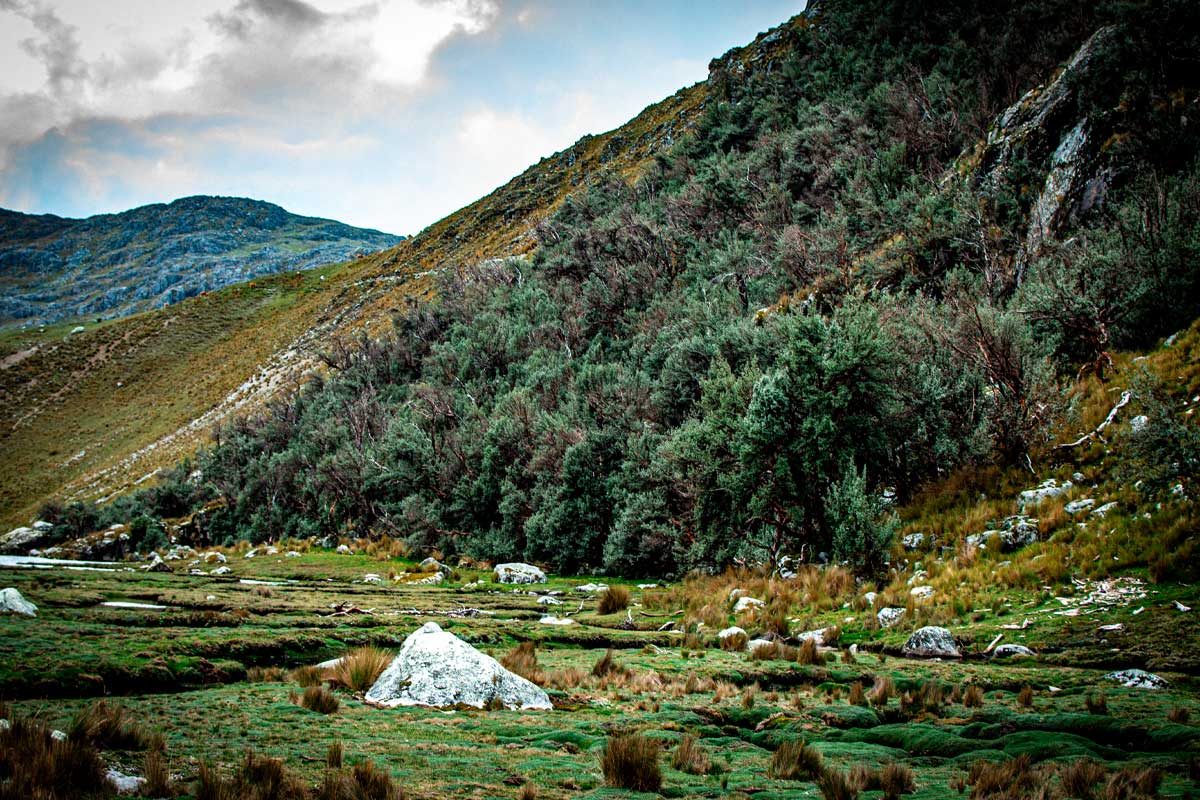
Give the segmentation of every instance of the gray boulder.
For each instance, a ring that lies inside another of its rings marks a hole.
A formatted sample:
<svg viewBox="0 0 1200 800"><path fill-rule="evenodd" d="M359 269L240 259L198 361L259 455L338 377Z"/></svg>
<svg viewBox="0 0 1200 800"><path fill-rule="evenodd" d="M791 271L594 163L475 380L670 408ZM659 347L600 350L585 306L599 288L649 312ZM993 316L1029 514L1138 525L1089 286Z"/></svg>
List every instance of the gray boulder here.
<svg viewBox="0 0 1200 800"><path fill-rule="evenodd" d="M951 633L945 628L934 626L926 626L915 631L909 638L902 649L905 656L923 658L961 658L961 653Z"/></svg>
<svg viewBox="0 0 1200 800"><path fill-rule="evenodd" d="M1072 488L1073 484L1069 481L1065 481L1061 485L1054 479L1048 479L1035 488L1019 492L1018 501L1022 510L1029 506L1036 506L1048 499L1061 496Z"/></svg>
<svg viewBox="0 0 1200 800"><path fill-rule="evenodd" d="M1168 681L1156 675L1140 669L1128 669L1110 673L1105 676L1106 680L1117 682L1126 688L1162 689L1171 686Z"/></svg>
<svg viewBox="0 0 1200 800"><path fill-rule="evenodd" d="M1022 515L1016 515L1003 520L998 529L987 530L977 534L969 535L966 539L967 544L984 549L998 548L1001 553L1010 552L1032 544L1038 540L1038 519Z"/></svg>
<svg viewBox="0 0 1200 800"><path fill-rule="evenodd" d="M993 650L992 658L1027 657L1033 657L1037 654L1026 646L1018 644L1002 644Z"/></svg>
<svg viewBox="0 0 1200 800"><path fill-rule="evenodd" d="M546 574L535 566L524 563L515 562L496 565L494 571L497 582L504 584L523 584L546 583Z"/></svg>
<svg viewBox="0 0 1200 800"><path fill-rule="evenodd" d="M926 539L925 534L921 533L913 533L903 537L902 542L903 546L906 551L914 551L923 547Z"/></svg>
<svg viewBox="0 0 1200 800"><path fill-rule="evenodd" d="M883 627L891 627L898 623L905 614L907 609L900 607L887 607L880 609L877 613L877 619L879 624Z"/></svg>
<svg viewBox="0 0 1200 800"><path fill-rule="evenodd" d="M18 527L5 534L0 534L0 552L9 553L22 552L39 545L44 537L44 532L34 527Z"/></svg>
<svg viewBox="0 0 1200 800"><path fill-rule="evenodd" d="M0 614L13 614L22 616L37 617L37 607L23 597L16 588L6 588L0 591Z"/></svg>
<svg viewBox="0 0 1200 800"><path fill-rule="evenodd" d="M141 570L149 572L172 572L171 567L161 558L157 552L152 552L149 562L140 567Z"/></svg>
<svg viewBox="0 0 1200 800"><path fill-rule="evenodd" d="M1095 506L1095 500L1090 498L1084 498L1067 503L1064 507L1064 511L1069 514L1074 515L1088 510Z"/></svg>
<svg viewBox="0 0 1200 800"><path fill-rule="evenodd" d="M533 683L505 669L495 660L472 647L433 622L429 622L407 637L396 657L365 695L367 701L386 707L417 705L443 707L461 704L483 708L497 701L507 708L530 710L553 708L548 695Z"/></svg>

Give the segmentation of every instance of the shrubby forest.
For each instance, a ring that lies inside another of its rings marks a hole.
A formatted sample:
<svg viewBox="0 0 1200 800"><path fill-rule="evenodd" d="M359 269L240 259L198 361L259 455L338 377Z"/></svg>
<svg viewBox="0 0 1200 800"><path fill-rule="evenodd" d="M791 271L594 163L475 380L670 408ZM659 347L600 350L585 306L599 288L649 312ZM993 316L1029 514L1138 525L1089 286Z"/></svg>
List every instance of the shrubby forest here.
<svg viewBox="0 0 1200 800"><path fill-rule="evenodd" d="M418 551L545 563L564 573L674 574L791 557L847 561L863 576L879 573L897 526L892 510L928 483L964 466L1025 465L1053 444L1048 431L1075 413L1064 387L1082 374L1104 375L1114 350L1147 346L1200 318L1200 177L1197 172L1200 6L1186 0L967 2L866 2L820 4L766 37L779 57L712 62L705 118L635 180L601 173L539 224L533 257L442 265L433 301L412 300L384 335L333 342L322 357L327 368L268 409L219 428L210 447L155 485L102 506L54 504L41 515L76 534L120 521L150 547L163 536L160 519L192 514L202 537L217 544L291 536L393 536ZM1144 447L1161 487L1195 474L1200 444L1183 425Z"/></svg>

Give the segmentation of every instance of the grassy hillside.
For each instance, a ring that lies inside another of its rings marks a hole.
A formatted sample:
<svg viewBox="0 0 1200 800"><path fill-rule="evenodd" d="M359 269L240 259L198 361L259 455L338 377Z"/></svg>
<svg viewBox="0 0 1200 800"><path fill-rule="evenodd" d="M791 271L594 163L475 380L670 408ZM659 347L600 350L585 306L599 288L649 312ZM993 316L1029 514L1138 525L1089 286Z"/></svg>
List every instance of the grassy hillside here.
<svg viewBox="0 0 1200 800"><path fill-rule="evenodd" d="M0 525L26 524L46 497L100 498L126 489L157 468L171 464L207 440L212 423L257 406L316 365L315 353L337 335L351 336L360 328L383 329L408 298L427 294L433 274L493 258L525 254L535 246L534 229L569 194L603 169L631 178L686 133L703 112L708 90L702 82L651 106L621 128L586 138L533 166L491 194L453 214L396 247L339 266L258 279L160 310L89 326L85 333L68 336L73 324L0 332L0 394L4 416L0 433ZM784 52L778 42L759 43L727 53L728 63L770 63ZM250 393L238 389L257 375L259 379Z"/></svg>

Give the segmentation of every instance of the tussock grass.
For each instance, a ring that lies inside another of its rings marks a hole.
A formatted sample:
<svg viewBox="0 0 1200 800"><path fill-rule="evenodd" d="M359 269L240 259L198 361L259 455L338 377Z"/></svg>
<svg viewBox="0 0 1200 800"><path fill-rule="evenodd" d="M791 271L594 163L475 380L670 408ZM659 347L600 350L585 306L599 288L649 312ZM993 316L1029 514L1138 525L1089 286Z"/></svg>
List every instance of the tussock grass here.
<svg viewBox="0 0 1200 800"><path fill-rule="evenodd" d="M662 777L658 759L659 745L639 733L609 735L601 760L601 767L605 783L608 787L641 792L658 792L662 786Z"/></svg>
<svg viewBox="0 0 1200 800"><path fill-rule="evenodd" d="M859 792L849 777L837 769L825 769L817 780L817 787L824 800L854 800L859 796Z"/></svg>
<svg viewBox="0 0 1200 800"><path fill-rule="evenodd" d="M325 675L324 671L314 666L304 666L293 669L290 674L290 679L303 688L307 688L316 686L320 686L323 682Z"/></svg>
<svg viewBox="0 0 1200 800"><path fill-rule="evenodd" d="M34 798L41 800L75 800L75 798L101 796L106 786L104 765L94 744L89 739L70 737L63 741L53 741L49 728L37 721L20 718L10 719L10 728L0 731L0 798L7 800Z"/></svg>
<svg viewBox="0 0 1200 800"><path fill-rule="evenodd" d="M825 661L824 657L819 651L817 643L815 639L810 638L804 640L796 650L795 660L798 665L823 665Z"/></svg>
<svg viewBox="0 0 1200 800"><path fill-rule="evenodd" d="M144 749L153 745L155 749L161 749L161 737L149 733L122 707L101 700L89 704L75 716L67 732L70 739L85 742L98 749Z"/></svg>
<svg viewBox="0 0 1200 800"><path fill-rule="evenodd" d="M671 764L673 769L690 774L707 775L711 766L708 754L695 736L687 733L680 741L673 752Z"/></svg>
<svg viewBox="0 0 1200 800"><path fill-rule="evenodd" d="M300 705L309 710L323 714L331 714L338 710L340 703L336 695L325 687L308 687L300 698Z"/></svg>
<svg viewBox="0 0 1200 800"><path fill-rule="evenodd" d="M546 685L547 678L539 663L537 653L537 643L531 639L519 644L512 650L500 659L501 665L512 672L540 686Z"/></svg>
<svg viewBox="0 0 1200 800"><path fill-rule="evenodd" d="M1093 692L1085 696L1085 706L1088 713L1095 715L1108 715L1107 697L1101 688Z"/></svg>
<svg viewBox="0 0 1200 800"><path fill-rule="evenodd" d="M768 771L768 777L779 780L816 780L824 772L824 763L821 754L802 740L785 741L774 753Z"/></svg>
<svg viewBox="0 0 1200 800"><path fill-rule="evenodd" d="M886 676L877 676L870 693L870 700L873 706L881 708L886 706L891 697L895 695L895 688L894 683L890 677Z"/></svg>
<svg viewBox="0 0 1200 800"><path fill-rule="evenodd" d="M331 685L359 693L366 692L393 661L394 654L389 650L372 646L363 646L350 651L328 672L327 677Z"/></svg>
<svg viewBox="0 0 1200 800"><path fill-rule="evenodd" d="M602 615L613 614L627 609L631 601L631 592L627 587L620 585L611 585L599 594L597 612Z"/></svg>
<svg viewBox="0 0 1200 800"><path fill-rule="evenodd" d="M984 698L984 694L982 688L977 685L973 684L968 686L962 693L962 706L969 708L979 708L983 706Z"/></svg>
<svg viewBox="0 0 1200 800"><path fill-rule="evenodd" d="M1069 797L1081 800L1097 800L1097 784L1102 784L1108 774L1108 770L1102 765L1089 759L1081 759L1064 764L1060 770L1060 784L1062 789Z"/></svg>
<svg viewBox="0 0 1200 800"><path fill-rule="evenodd" d="M599 660L595 662L590 673L595 677L608 679L628 677L629 673L628 669L615 660L614 652L610 647Z"/></svg>

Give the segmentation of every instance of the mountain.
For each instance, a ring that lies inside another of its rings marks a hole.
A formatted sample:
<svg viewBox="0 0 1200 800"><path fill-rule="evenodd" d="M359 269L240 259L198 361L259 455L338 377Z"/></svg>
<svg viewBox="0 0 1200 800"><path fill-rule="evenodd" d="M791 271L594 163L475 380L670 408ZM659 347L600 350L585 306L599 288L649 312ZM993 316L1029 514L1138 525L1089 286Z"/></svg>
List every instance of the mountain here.
<svg viewBox="0 0 1200 800"><path fill-rule="evenodd" d="M66 319L110 319L175 303L198 294L264 275L300 270L349 259L394 246L403 238L330 220L294 215L271 203L241 198L195 196L118 213L75 219L0 211L0 325L43 325Z"/></svg>

